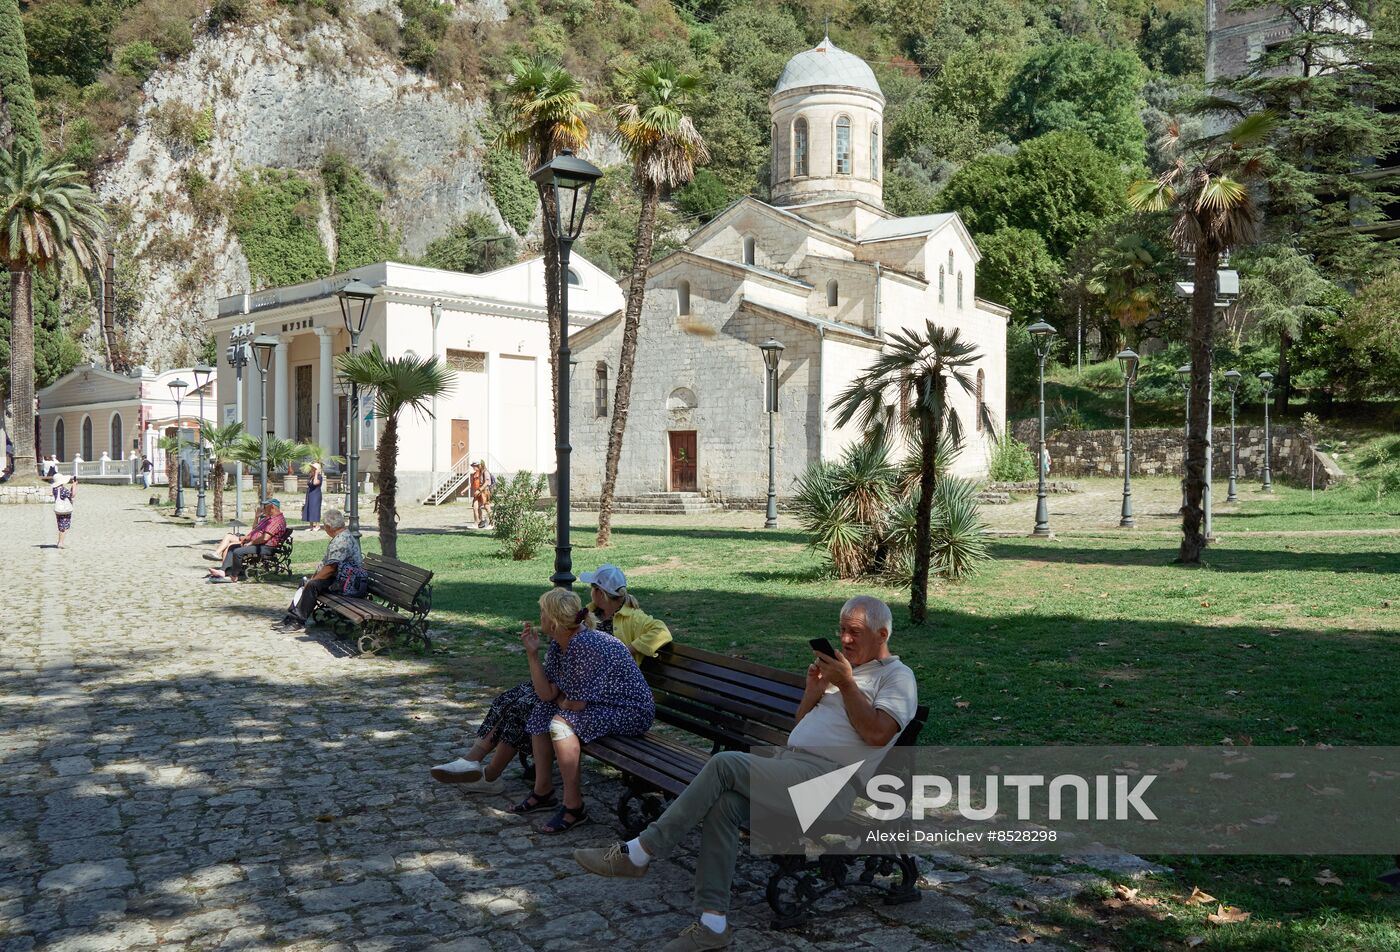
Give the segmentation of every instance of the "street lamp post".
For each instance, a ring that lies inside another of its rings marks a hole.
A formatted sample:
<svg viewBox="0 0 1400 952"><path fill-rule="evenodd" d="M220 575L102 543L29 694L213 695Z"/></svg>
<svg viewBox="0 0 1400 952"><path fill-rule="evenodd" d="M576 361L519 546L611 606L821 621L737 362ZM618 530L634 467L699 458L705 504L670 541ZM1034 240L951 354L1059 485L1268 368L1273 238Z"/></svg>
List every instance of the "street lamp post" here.
<svg viewBox="0 0 1400 952"><path fill-rule="evenodd" d="M1263 371L1258 376L1263 392L1264 418L1264 458L1261 491L1268 493L1272 493L1271 462L1271 440L1269 406L1269 395L1272 389L1274 376L1269 371Z"/></svg>
<svg viewBox="0 0 1400 952"><path fill-rule="evenodd" d="M355 278L337 292L344 324L351 339L350 355L358 353L359 339L365 329L377 289ZM349 415L351 422L347 452L347 476L349 483L348 519L350 531L355 538L360 537L358 469L360 422L359 417L359 390L357 382L350 380Z"/></svg>
<svg viewBox="0 0 1400 952"><path fill-rule="evenodd" d="M766 369L766 384L765 388L769 430L768 455L768 491L766 517L764 528L773 529L778 528L777 506L775 418L778 411L778 369L784 345L771 337L760 346Z"/></svg>
<svg viewBox="0 0 1400 952"><path fill-rule="evenodd" d="M1230 393L1230 468L1228 480L1227 503L1234 503L1238 502L1236 487L1237 471L1236 412L1236 399L1238 388L1243 376L1236 370L1232 369L1227 371L1223 375Z"/></svg>
<svg viewBox="0 0 1400 952"><path fill-rule="evenodd" d="M592 191L602 172L596 166L575 156L571 150L564 150L533 172L530 178L553 199L553 215L547 202L544 211L546 224L558 247L559 314L558 347L556 358L557 378L556 451L557 513L554 573L550 580L558 587L571 588L575 580L572 570L570 535L570 406L567 374L570 363L568 317L568 274L572 244L580 235L587 215Z"/></svg>
<svg viewBox="0 0 1400 952"><path fill-rule="evenodd" d="M184 395L189 388L189 384L181 379L177 378L169 383L168 387L176 406L176 465L175 469L176 489L176 506L175 513L177 517L183 515L183 483L181 475L181 457L180 437L182 417L181 403Z"/></svg>
<svg viewBox="0 0 1400 952"><path fill-rule="evenodd" d="M267 424L266 377L271 365L275 349L279 343L276 337L264 334L257 337L251 342L254 355L254 361L260 375L260 400L261 422L260 445L260 487L259 506L268 499L267 476Z"/></svg>
<svg viewBox="0 0 1400 952"><path fill-rule="evenodd" d="M1045 464L1046 450L1045 398L1044 385L1046 360L1050 352L1052 339L1057 331L1043 320L1030 325L1027 330L1032 337L1039 364L1039 450L1036 461L1038 477L1037 508L1032 536L1045 538L1051 535L1048 520L1048 509Z"/></svg>
<svg viewBox="0 0 1400 952"><path fill-rule="evenodd" d="M205 482L205 441L203 430L205 424L204 407L205 389L214 372L212 367L202 364L193 368L196 389L199 396L199 432L198 447L199 461L196 515L196 525L203 525L207 516Z"/></svg>
<svg viewBox="0 0 1400 952"><path fill-rule="evenodd" d="M243 383L243 369L249 361L247 342L247 334L234 333L231 337L231 341L226 351L226 360L235 372L236 381L235 392L238 422L247 425L244 420ZM238 526L241 514L241 501L243 466L242 461L235 461L235 511L231 525Z"/></svg>
<svg viewBox="0 0 1400 952"><path fill-rule="evenodd" d="M1131 440L1131 391L1137 375L1139 357L1134 351L1126 348L1117 355L1123 374L1125 390L1124 482L1123 488L1120 527L1131 528L1135 526L1132 503L1131 478L1132 447Z"/></svg>

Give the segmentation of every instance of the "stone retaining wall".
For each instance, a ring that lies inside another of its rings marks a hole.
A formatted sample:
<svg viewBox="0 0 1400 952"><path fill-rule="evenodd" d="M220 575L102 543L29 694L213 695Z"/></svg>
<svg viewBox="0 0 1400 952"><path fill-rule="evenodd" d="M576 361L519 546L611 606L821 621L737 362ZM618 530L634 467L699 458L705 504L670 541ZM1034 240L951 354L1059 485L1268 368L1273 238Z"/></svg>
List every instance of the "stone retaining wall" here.
<svg viewBox="0 0 1400 952"><path fill-rule="evenodd" d="M14 486L0 485L0 504L42 504L52 502L51 487L43 485L35 486Z"/></svg>
<svg viewBox="0 0 1400 952"><path fill-rule="evenodd" d="M1060 478L1123 476L1123 431L1119 430L1061 430L1046 436L1052 474ZM1271 426L1273 480L1300 486L1309 486L1309 460L1313 461L1317 488L1328 488L1346 477L1328 453L1315 449L1304 433L1291 426ZM1183 471L1183 431L1176 428L1133 428L1133 476L1181 475ZM1236 428L1238 480L1262 480L1264 433L1262 425ZM1230 456L1230 427L1213 428L1213 471L1221 482L1228 477ZM1013 425L1013 434L1033 449L1037 441L1036 420L1022 420Z"/></svg>

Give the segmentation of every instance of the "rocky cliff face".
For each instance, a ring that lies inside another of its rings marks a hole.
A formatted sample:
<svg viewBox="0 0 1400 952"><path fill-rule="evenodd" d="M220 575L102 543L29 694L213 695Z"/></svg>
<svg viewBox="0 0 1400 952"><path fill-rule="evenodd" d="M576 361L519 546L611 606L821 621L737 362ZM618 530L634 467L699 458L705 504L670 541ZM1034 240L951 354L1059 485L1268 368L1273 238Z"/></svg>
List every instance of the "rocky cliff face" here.
<svg viewBox="0 0 1400 952"><path fill-rule="evenodd" d="M293 40L288 21L281 17L200 39L191 55L153 75L144 88L145 100L122 157L99 177L98 193L124 210L119 230L124 290L141 304L126 328L128 359L161 368L191 361L201 339L200 324L214 312L216 298L249 289L249 267L227 217L242 171L260 168L316 170L329 149L340 150L386 194L385 217L402 231L404 252L415 256L469 211L483 212L500 220L483 181L482 123L487 109L482 98L442 87L393 61L354 28L326 24ZM334 235L323 197L318 216L329 259L335 261ZM489 3L463 12L476 18L504 18L504 6ZM200 183L203 204L191 200L191 180Z"/></svg>

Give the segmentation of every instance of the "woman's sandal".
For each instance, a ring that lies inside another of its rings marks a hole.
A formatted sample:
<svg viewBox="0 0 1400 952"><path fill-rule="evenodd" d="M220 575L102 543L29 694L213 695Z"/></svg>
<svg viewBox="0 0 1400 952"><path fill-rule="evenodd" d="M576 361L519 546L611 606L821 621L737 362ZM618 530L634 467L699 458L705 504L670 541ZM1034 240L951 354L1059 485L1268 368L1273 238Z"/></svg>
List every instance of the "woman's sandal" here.
<svg viewBox="0 0 1400 952"><path fill-rule="evenodd" d="M565 832L589 820L585 805L576 809L561 806L552 818L538 828L539 832L547 834L557 834Z"/></svg>
<svg viewBox="0 0 1400 952"><path fill-rule="evenodd" d="M527 798L509 808L509 812L516 815L522 815L556 807L558 803L557 797L552 793L541 797L532 791Z"/></svg>

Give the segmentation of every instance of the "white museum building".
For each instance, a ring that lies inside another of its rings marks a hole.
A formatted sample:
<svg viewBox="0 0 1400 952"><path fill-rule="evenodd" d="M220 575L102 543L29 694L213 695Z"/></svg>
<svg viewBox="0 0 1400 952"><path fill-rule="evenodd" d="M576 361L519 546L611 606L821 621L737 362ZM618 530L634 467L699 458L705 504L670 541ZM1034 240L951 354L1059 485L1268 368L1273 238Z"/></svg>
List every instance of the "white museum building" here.
<svg viewBox="0 0 1400 952"><path fill-rule="evenodd" d="M812 462L837 458L860 434L856 422L840 428L829 405L876 357L894 330L923 328L926 321L957 330L979 350L973 395L952 388L952 403L967 425L957 473L984 475L996 433L975 423L979 401L1000 427L1005 418L1007 309L976 297L977 246L956 213L897 218L883 208L881 175L883 94L868 64L826 41L790 59L769 101L772 120L772 203L744 197L692 234L683 249L655 261L649 272L633 389L619 474L618 493L699 492L717 501L753 503L767 495L768 428L762 343L772 337L783 345L779 370L778 485L782 495ZM622 316L614 313L584 327L571 341L577 365L571 410L574 484L580 497L595 496L600 489L622 333Z"/></svg>
<svg viewBox="0 0 1400 952"><path fill-rule="evenodd" d="M431 417L405 410L400 418L398 471L400 500L424 499L455 470L464 471L469 460L484 459L495 473L554 471L554 428L543 259L535 258L486 274L476 275L390 262L372 264L321 280L221 299L209 326L221 359L217 395L222 421L241 419L256 436L261 430L265 387L268 432L276 437L317 443L342 456L348 447L348 398L337 392L334 358L351 348L336 293L354 278L377 290L360 348L366 350L376 343L387 356L436 355L455 373L453 390L433 402ZM623 294L610 276L575 253L569 271L570 325L576 331L623 307ZM224 362L232 329L247 324L279 340L264 383L252 360L238 373ZM377 469L376 448L383 421L375 420L369 396L361 395L359 472L371 474Z"/></svg>

